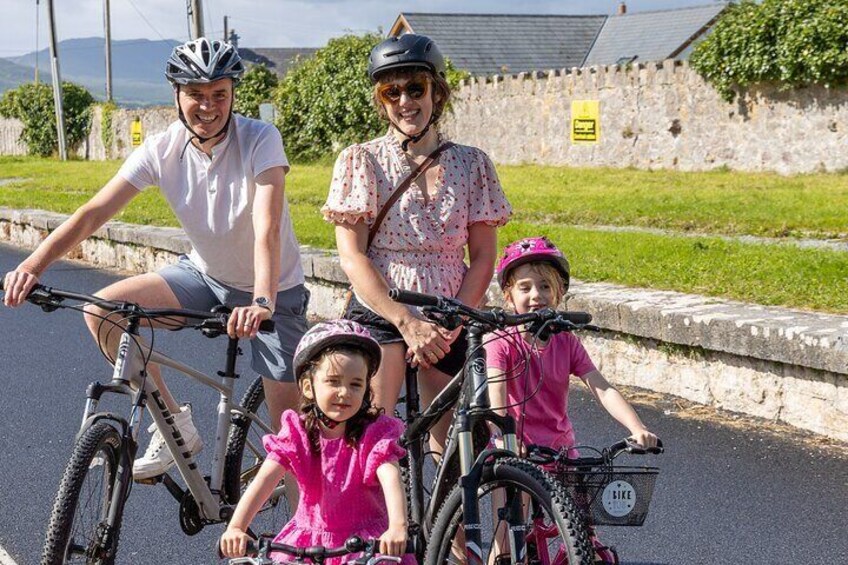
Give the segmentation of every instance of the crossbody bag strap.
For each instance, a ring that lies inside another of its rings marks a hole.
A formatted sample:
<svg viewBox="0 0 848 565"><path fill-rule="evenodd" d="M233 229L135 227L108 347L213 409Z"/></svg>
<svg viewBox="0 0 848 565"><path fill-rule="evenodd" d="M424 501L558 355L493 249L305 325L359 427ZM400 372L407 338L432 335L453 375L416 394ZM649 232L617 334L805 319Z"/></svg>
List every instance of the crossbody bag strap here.
<svg viewBox="0 0 848 565"><path fill-rule="evenodd" d="M435 162L444 151L455 145L453 142L446 142L433 151L423 162L404 179L391 195L381 209L369 231L366 250L370 247L373 240L386 215L399 198L403 195L412 183Z"/></svg>

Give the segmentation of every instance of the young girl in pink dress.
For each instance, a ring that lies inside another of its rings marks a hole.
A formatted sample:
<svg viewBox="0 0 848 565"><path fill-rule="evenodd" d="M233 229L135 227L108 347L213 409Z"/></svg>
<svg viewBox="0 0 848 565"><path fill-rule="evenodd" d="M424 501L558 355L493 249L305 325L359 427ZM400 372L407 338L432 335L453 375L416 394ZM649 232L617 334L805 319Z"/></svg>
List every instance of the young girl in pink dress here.
<svg viewBox="0 0 848 565"><path fill-rule="evenodd" d="M541 445L557 449L574 447L576 443L574 431L568 415L569 380L572 374L580 378L609 414L629 430L632 439L644 447L656 446L658 437L647 429L631 406L596 368L578 338L569 332L557 333L542 343L522 328L513 328L486 344L490 398L492 407L505 407L501 412L508 411L518 424L519 440L525 444ZM518 315L547 307L556 308L568 289L570 274L568 261L559 249L545 237L534 237L517 241L507 246L496 268L497 279L508 303ZM591 537L599 564L618 564L614 550L604 547L592 532Z"/></svg>
<svg viewBox="0 0 848 565"><path fill-rule="evenodd" d="M268 455L256 478L242 497L220 543L222 553L229 558L244 555L249 524L287 471L295 475L301 497L295 514L273 541L300 547L316 546L339 547L353 534L365 538L380 538L380 552L389 555L403 555L407 539L406 502L397 461L406 453L397 443L404 427L398 419L386 416L372 406L370 381L381 361L381 348L365 328L353 321L337 320L317 324L308 331L298 345L294 358L294 371L299 383L302 397L300 414L290 410L283 413L279 434L265 436L263 442ZM326 564L339 564L355 557L326 560ZM406 555L403 562L415 564L414 556ZM285 555L271 557L285 559Z"/></svg>

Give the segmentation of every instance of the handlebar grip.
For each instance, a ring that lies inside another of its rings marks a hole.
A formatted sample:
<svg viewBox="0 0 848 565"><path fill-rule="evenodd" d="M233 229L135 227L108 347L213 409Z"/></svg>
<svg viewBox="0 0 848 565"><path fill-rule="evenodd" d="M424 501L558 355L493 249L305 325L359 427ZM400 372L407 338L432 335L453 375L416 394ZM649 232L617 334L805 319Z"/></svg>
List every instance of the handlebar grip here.
<svg viewBox="0 0 848 565"><path fill-rule="evenodd" d="M435 296L420 293L412 291L408 291L397 289L390 289L388 295L394 301L413 306L437 306L439 303L439 298Z"/></svg>
<svg viewBox="0 0 848 565"><path fill-rule="evenodd" d="M252 539L248 539L246 545L245 556L252 557L256 556L259 551L259 542ZM219 560L226 559L221 549L220 538L215 541L216 550L217 554Z"/></svg>
<svg viewBox="0 0 848 565"><path fill-rule="evenodd" d="M560 312L559 315L562 318L576 325L582 325L589 324L593 318L591 314L585 312L573 311L567 312Z"/></svg>
<svg viewBox="0 0 848 565"><path fill-rule="evenodd" d="M0 274L0 291L5 291L4 284L6 276L9 273L3 272L5 273Z"/></svg>
<svg viewBox="0 0 848 565"><path fill-rule="evenodd" d="M275 331L275 321L268 319L270 320L265 320L261 321L259 327L259 331L265 333L270 333Z"/></svg>

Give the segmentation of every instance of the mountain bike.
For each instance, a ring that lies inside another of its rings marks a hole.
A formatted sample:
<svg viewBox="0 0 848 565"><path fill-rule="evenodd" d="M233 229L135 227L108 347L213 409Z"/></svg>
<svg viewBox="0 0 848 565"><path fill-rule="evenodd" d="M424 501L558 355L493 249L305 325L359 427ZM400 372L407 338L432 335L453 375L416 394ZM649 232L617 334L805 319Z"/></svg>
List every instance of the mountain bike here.
<svg viewBox="0 0 848 565"><path fill-rule="evenodd" d="M616 464L615 460L623 454L641 455L664 453L664 448L661 441L656 447L643 448L628 438L600 450L586 446L576 447L581 455L574 458L568 457L569 449L555 450L544 446L532 445L527 446L526 458L544 467L551 473L574 500L587 527L592 528L599 525L612 526L641 526L646 519L659 469L655 467ZM539 563L554 565L569 565L565 553L550 554L547 550L546 538L555 534L543 525L534 523L527 540L538 548ZM608 562L619 563L618 555L614 548L595 548L600 552L607 552L603 556ZM592 451L595 455L583 455L584 451Z"/></svg>
<svg viewBox="0 0 848 565"><path fill-rule="evenodd" d="M356 535L347 539L343 546L332 548L326 548L322 546L303 548L273 542L272 538L262 536L257 541L249 540L247 546L247 556L229 559L226 564L231 565L299 565L320 564L330 558L341 557L355 553L363 553L349 564L354 565L377 565L387 563L401 563L401 558L393 556L378 555L379 539L364 540ZM270 556L272 552L284 553L294 557L294 561L275 562ZM414 540L409 540L407 544L407 553L415 553ZM217 554L221 557L220 547Z"/></svg>
<svg viewBox="0 0 848 565"><path fill-rule="evenodd" d="M589 565L594 554L580 511L562 486L547 472L530 460L519 457L515 422L509 415L502 416L492 409L489 402L483 334L529 323L544 323L557 317L577 323L588 323L592 317L584 313L545 310L517 315L508 314L499 309L488 311L471 308L454 299L392 289L389 294L393 300L419 308L425 317L451 331L463 325L467 332L467 358L464 367L436 397L425 411L419 412L416 371L406 371L406 430L400 441L409 453L402 463L406 478L411 528L427 548L423 558L427 565L458 563L474 565L539 563L537 546L528 542L527 534L535 527L543 527L551 534L543 540L548 554L567 556L569 565ZM423 484L424 446L428 432L440 417L455 407L452 423L426 502ZM489 446L490 428L498 429L504 438L504 450Z"/></svg>
<svg viewBox="0 0 848 565"><path fill-rule="evenodd" d="M228 313L226 309L204 312L181 309L159 309L143 308L133 303L109 301L93 296L36 285L26 299L48 313L63 308L81 311L85 304L95 305L107 312L101 319L108 331L121 331L111 379L108 383L95 382L88 385L81 426L57 493L46 533L41 561L42 565L55 565L67 563L112 564L116 562L123 511L133 483L132 469L138 448L138 435L146 407L160 431L186 486L182 488L168 473L142 482L153 484L162 483L179 504L179 522L187 535L198 534L206 525L229 521L242 492L253 478L264 457L260 436L273 431L267 424L261 378L250 385L240 406L231 401L237 378L236 361L241 352L236 338L228 338L225 368L214 378L154 350L152 328L149 346L140 333L144 323L156 323L174 330L193 327L209 338L226 335ZM146 366L152 362L169 367L218 392L219 398L210 474L204 476L191 453L183 448L185 442L174 422L174 416L165 405L153 380L147 378ZM291 515L281 482L250 528L254 531L275 531ZM96 410L104 394L126 395L130 401L128 416ZM259 331L273 331L273 321L264 321Z"/></svg>

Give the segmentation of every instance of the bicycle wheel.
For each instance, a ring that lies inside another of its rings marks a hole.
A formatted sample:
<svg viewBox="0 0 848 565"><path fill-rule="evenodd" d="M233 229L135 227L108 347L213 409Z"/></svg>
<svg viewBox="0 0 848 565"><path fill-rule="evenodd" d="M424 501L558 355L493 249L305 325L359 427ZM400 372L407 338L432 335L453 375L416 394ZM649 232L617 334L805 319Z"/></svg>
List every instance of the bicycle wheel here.
<svg viewBox="0 0 848 565"><path fill-rule="evenodd" d="M267 432L248 418L243 416L235 416L230 430L225 461L225 477L224 484L227 501L231 504L235 505L258 471L264 461L265 453L262 443L262 438ZM264 504L252 523L251 528L255 534L275 536L283 524L287 523L292 516L292 512L285 494L285 487L282 481L272 494L268 502ZM264 390L260 376L248 388L241 401L241 407L245 412L256 415L262 421L267 423L271 420L264 399Z"/></svg>
<svg viewBox="0 0 848 565"><path fill-rule="evenodd" d="M80 563L109 565L115 562L121 519L119 514L114 524L108 524L107 520L116 483L117 466L120 460L121 438L113 426L101 421L88 428L76 444L64 474L55 500L46 535L41 561L41 565L59 565L67 563ZM107 530L112 533L108 546L104 546L102 535Z"/></svg>
<svg viewBox="0 0 848 565"><path fill-rule="evenodd" d="M585 527L578 511L569 497L551 477L529 462L515 458L504 458L486 466L477 494L480 507L483 564L511 564L508 531L526 531L525 541L526 563L544 565L557 564L566 565L588 565L592 563L592 552ZM457 485L451 492L437 515L425 558L426 565L465 564L464 531L462 527L462 489Z"/></svg>

